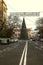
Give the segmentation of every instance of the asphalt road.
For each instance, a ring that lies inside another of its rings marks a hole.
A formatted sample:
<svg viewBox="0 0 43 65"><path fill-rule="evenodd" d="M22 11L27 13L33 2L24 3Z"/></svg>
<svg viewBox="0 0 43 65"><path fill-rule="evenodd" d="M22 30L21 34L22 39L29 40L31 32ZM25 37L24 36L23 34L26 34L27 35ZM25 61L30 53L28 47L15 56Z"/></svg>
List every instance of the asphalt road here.
<svg viewBox="0 0 43 65"><path fill-rule="evenodd" d="M14 43L7 45L0 45L0 65L43 65L43 42L37 41L33 41L29 40L27 41L20 41L16 43Z"/></svg>
<svg viewBox="0 0 43 65"><path fill-rule="evenodd" d="M37 41L32 41L28 42L28 47L27 60L27 65L43 65L43 42Z"/></svg>

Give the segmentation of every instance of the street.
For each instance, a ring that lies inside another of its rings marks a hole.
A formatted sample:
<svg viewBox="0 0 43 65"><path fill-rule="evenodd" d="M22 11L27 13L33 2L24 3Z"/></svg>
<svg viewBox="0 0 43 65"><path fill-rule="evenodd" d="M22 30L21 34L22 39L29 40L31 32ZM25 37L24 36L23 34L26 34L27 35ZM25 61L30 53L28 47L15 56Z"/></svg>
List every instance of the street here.
<svg viewBox="0 0 43 65"><path fill-rule="evenodd" d="M26 41L22 40L15 43L12 43L8 45L0 45L0 65L43 65L43 42L38 41L34 41L28 40Z"/></svg>

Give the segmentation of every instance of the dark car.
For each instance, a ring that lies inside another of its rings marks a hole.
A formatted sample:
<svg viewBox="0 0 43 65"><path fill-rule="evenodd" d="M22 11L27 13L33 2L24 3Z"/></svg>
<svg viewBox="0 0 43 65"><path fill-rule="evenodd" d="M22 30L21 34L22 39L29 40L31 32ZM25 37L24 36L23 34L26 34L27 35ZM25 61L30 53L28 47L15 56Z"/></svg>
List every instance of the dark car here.
<svg viewBox="0 0 43 65"><path fill-rule="evenodd" d="M32 41L36 41L35 37L34 39L33 37Z"/></svg>

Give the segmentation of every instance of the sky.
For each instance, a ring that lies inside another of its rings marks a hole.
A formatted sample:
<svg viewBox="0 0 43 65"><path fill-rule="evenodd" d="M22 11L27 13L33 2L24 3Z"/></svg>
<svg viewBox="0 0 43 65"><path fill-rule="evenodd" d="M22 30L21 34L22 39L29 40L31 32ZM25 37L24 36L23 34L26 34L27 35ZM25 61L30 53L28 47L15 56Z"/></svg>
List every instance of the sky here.
<svg viewBox="0 0 43 65"><path fill-rule="evenodd" d="M32 28L33 30L36 26L35 21L38 19L36 18L43 17L43 0L4 0L7 5L8 10L7 11L8 15L10 11L11 12L40 12L40 16L38 17L33 17L35 16L29 17L25 17L26 24L27 28ZM21 17L21 19L22 19L22 18Z"/></svg>

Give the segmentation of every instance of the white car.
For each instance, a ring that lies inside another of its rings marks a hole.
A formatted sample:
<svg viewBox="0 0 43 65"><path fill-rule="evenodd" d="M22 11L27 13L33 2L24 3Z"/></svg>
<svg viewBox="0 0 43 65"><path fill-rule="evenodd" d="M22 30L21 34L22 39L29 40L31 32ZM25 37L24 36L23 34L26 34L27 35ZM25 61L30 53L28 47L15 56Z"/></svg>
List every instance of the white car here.
<svg viewBox="0 0 43 65"><path fill-rule="evenodd" d="M18 42L18 39L13 40L16 42Z"/></svg>
<svg viewBox="0 0 43 65"><path fill-rule="evenodd" d="M43 39L41 39L39 40L43 42Z"/></svg>
<svg viewBox="0 0 43 65"><path fill-rule="evenodd" d="M9 41L10 43L17 42L19 40L17 39L10 39Z"/></svg>
<svg viewBox="0 0 43 65"><path fill-rule="evenodd" d="M9 44L9 39L5 38L1 38L3 39L0 39L0 43L3 44Z"/></svg>
<svg viewBox="0 0 43 65"><path fill-rule="evenodd" d="M9 41L10 43L14 42L14 39L10 39Z"/></svg>

